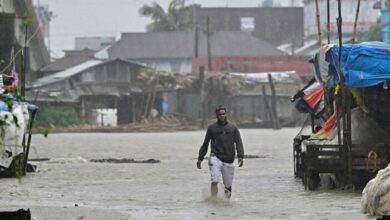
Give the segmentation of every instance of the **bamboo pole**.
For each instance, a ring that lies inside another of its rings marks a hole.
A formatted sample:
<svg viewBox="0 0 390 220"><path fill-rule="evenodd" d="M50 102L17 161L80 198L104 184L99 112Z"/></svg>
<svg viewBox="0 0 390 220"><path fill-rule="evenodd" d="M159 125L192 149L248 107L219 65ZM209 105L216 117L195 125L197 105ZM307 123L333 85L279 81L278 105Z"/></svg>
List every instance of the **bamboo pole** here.
<svg viewBox="0 0 390 220"><path fill-rule="evenodd" d="M327 43L330 44L330 0L327 0Z"/></svg>
<svg viewBox="0 0 390 220"><path fill-rule="evenodd" d="M319 4L318 0L315 0L316 8L317 25L318 32L319 42L321 47L322 45L322 40L321 25L320 19Z"/></svg>
<svg viewBox="0 0 390 220"><path fill-rule="evenodd" d="M354 24L353 31L352 43L356 43L357 39L356 38L356 31L358 19L359 12L360 8L360 4L361 0L358 0L356 12L355 16L355 20Z"/></svg>
<svg viewBox="0 0 390 220"><path fill-rule="evenodd" d="M342 66L342 25L341 4L341 0L338 0L338 16L337 23L338 27L339 43L339 48L338 55L340 78L340 82L342 101L342 107L341 105L342 110L341 114L343 115L343 144L345 149L346 155L346 162L347 160L346 169L346 184L349 186L352 182L351 178L352 172L352 157L351 153L352 149L351 150L352 145L351 134L351 113L350 104L351 100L350 93L348 89L345 84L345 78L342 72L343 71Z"/></svg>

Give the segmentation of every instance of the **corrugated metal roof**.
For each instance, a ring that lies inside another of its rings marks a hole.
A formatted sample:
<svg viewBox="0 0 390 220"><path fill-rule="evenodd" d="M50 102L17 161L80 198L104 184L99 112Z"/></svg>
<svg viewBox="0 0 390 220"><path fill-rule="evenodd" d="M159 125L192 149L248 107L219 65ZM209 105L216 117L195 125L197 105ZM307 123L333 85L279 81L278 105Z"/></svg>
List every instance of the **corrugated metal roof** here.
<svg viewBox="0 0 390 220"><path fill-rule="evenodd" d="M193 58L195 54L195 32L148 32L146 33L123 33L121 39L110 48L108 50L110 58L115 58L119 57L123 59L161 59L184 58ZM278 50L270 44L260 39L254 37L249 33L238 31L218 31L211 34L211 52L212 56L266 56L283 55L284 53ZM198 53L198 57L207 57L207 39L205 34L199 30Z"/></svg>
<svg viewBox="0 0 390 220"><path fill-rule="evenodd" d="M40 78L32 83L31 87L39 87L43 85L53 83L70 77L82 71L102 63L105 61L99 60L89 60L73 67L69 68L65 70L48 76Z"/></svg>
<svg viewBox="0 0 390 220"><path fill-rule="evenodd" d="M40 69L40 71L45 72L57 72L62 71L68 68L79 64L91 59L96 51L94 50L87 49L83 49L83 50L76 51L78 50L71 51L71 50L67 51L65 56L55 61L50 63L46 66Z"/></svg>

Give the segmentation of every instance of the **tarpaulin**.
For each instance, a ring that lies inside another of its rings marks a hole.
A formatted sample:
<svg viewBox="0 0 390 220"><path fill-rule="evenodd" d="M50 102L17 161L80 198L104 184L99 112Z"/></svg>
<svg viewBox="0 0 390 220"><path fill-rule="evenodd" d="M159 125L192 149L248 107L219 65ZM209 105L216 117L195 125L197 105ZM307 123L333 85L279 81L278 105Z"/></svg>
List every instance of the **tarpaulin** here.
<svg viewBox="0 0 390 220"><path fill-rule="evenodd" d="M349 88L363 88L377 85L386 81L390 80L390 44L382 42L363 42L365 43L353 44L346 44L342 46L342 73L345 78L345 82ZM335 46L330 49L326 55L326 61L330 63L334 68L330 75L335 78L340 75L338 66L339 46ZM338 80L334 82L337 83Z"/></svg>

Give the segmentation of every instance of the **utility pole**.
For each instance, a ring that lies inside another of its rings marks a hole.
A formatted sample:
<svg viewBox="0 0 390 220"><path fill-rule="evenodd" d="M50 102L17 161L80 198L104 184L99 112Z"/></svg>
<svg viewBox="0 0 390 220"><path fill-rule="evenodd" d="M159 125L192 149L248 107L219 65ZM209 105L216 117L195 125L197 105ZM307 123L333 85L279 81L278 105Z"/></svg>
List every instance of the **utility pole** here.
<svg viewBox="0 0 390 220"><path fill-rule="evenodd" d="M28 29L28 25L26 22L25 27L25 38L23 54L22 59L22 65L21 82L21 96L24 97L25 95L25 90L26 78L27 60L27 41Z"/></svg>
<svg viewBox="0 0 390 220"><path fill-rule="evenodd" d="M207 122L207 115L208 111L207 104L207 87L206 87L204 66L200 66L199 71L200 92L201 112L200 110L201 116L201 126L202 128L206 128Z"/></svg>
<svg viewBox="0 0 390 220"><path fill-rule="evenodd" d="M206 30L207 44L207 50L208 66L208 71L211 72L212 70L212 66L211 49L211 45L210 38L211 34L210 29L210 18L211 17L207 16L207 26Z"/></svg>
<svg viewBox="0 0 390 220"><path fill-rule="evenodd" d="M195 27L195 38L194 53L194 57L197 58L198 58L198 52L199 36L199 29L197 24Z"/></svg>

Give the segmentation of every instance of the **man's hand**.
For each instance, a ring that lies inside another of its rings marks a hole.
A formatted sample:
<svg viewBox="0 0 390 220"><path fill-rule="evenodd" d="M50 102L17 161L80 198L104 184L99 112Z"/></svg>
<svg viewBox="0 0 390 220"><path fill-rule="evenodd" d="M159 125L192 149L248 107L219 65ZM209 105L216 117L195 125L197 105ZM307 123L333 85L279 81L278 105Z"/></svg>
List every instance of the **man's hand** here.
<svg viewBox="0 0 390 220"><path fill-rule="evenodd" d="M243 159L238 159L238 166L241 167L243 166Z"/></svg>
<svg viewBox="0 0 390 220"><path fill-rule="evenodd" d="M201 169L201 165L202 161L200 160L198 160L196 164L198 169Z"/></svg>

